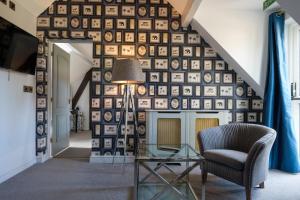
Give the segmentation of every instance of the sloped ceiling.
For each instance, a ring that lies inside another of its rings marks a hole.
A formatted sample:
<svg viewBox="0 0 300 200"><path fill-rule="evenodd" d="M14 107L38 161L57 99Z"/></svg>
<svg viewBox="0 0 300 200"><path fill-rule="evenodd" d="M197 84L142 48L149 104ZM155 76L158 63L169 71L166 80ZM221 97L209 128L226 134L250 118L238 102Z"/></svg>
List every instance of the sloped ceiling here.
<svg viewBox="0 0 300 200"><path fill-rule="evenodd" d="M211 0L202 0L202 1L194 17L192 25L206 40L228 63L257 93L259 96L263 97L266 76L267 60L267 38L268 18L270 11L263 11L263 4L264 0Z"/></svg>
<svg viewBox="0 0 300 200"><path fill-rule="evenodd" d="M300 1L298 0L279 0L277 1L284 10L299 24L300 24L300 11L299 13L300 7Z"/></svg>
<svg viewBox="0 0 300 200"><path fill-rule="evenodd" d="M35 16L37 16L39 15L51 5L55 0L14 0L17 2L27 10Z"/></svg>
<svg viewBox="0 0 300 200"><path fill-rule="evenodd" d="M70 43L71 46L75 49L85 58L91 62L92 62L93 58L93 43Z"/></svg>

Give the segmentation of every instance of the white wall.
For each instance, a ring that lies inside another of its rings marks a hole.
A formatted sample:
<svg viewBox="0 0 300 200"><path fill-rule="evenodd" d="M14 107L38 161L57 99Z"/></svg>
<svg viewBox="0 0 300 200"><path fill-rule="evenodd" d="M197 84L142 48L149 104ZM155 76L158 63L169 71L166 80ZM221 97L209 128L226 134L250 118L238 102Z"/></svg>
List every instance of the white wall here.
<svg viewBox="0 0 300 200"><path fill-rule="evenodd" d="M7 5L0 3L0 16L4 18L10 22L16 25L22 29L26 31L35 36L36 34L36 16L30 12L17 2L15 2L16 6L16 10L14 11L8 8L9 1L7 1Z"/></svg>
<svg viewBox="0 0 300 200"><path fill-rule="evenodd" d="M228 63L235 71L241 75L248 84L261 96L263 96L266 76L267 58L267 41L268 19L269 13L262 10L262 5L261 0L246 0L236 1L232 0L228 1L220 0L202 0L202 1L194 17L195 22L194 25L198 24L202 27L198 29L200 35L203 35L207 42L211 44Z"/></svg>
<svg viewBox="0 0 300 200"><path fill-rule="evenodd" d="M10 73L10 80L8 80L8 72L0 69L0 89L1 93L0 102L0 183L11 177L30 166L36 162L35 149L35 96L35 91L32 93L23 93L23 86L26 85L35 87L35 76L13 72Z"/></svg>
<svg viewBox="0 0 300 200"><path fill-rule="evenodd" d="M73 98L77 91L77 90L81 83L87 71L91 68L92 68L92 63L82 57L78 54L74 52L70 52L70 74L71 90L71 94ZM89 84L88 84L79 100L77 105L83 113L84 117L84 122L83 129L85 130L89 130Z"/></svg>

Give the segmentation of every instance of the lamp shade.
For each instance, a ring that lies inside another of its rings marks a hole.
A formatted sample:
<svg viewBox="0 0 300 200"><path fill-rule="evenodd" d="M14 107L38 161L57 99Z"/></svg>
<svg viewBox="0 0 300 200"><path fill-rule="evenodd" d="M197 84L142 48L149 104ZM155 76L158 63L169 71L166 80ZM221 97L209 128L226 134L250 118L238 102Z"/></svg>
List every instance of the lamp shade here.
<svg viewBox="0 0 300 200"><path fill-rule="evenodd" d="M115 83L132 84L145 82L145 76L140 66L140 62L136 59L118 59L120 60L116 60L112 70L112 82Z"/></svg>

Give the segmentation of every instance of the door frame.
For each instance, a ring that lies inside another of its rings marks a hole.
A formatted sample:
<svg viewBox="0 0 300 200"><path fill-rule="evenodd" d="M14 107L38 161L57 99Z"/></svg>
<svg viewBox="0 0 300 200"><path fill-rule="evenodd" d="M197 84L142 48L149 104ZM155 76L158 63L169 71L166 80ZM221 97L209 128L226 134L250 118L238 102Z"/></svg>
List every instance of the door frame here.
<svg viewBox="0 0 300 200"><path fill-rule="evenodd" d="M47 59L48 65L48 77L47 81L48 85L48 94L47 99L48 107L47 111L48 111L47 117L48 125L47 132L48 130L47 144L47 148L45 154L41 160L41 162L44 162L49 159L53 158L52 151L52 144L51 140L53 135L53 115L52 111L53 107L52 100L53 93L52 89L53 85L53 45L56 43L92 43L94 42L90 39L79 39L75 40L67 39L51 39L53 40L48 40L48 55Z"/></svg>

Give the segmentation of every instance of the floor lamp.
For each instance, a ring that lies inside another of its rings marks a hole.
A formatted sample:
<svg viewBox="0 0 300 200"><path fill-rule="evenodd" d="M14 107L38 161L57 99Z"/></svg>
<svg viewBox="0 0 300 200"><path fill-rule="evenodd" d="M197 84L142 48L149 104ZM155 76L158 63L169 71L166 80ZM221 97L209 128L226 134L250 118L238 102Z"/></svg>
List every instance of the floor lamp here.
<svg viewBox="0 0 300 200"><path fill-rule="evenodd" d="M112 83L122 84L124 85L123 98L121 112L119 122L117 128L117 134L115 142L114 151L114 156L115 158L117 144L119 137L119 128L120 128L125 116L125 122L124 139L125 143L124 152L124 162L125 162L127 143L127 139L128 131L127 133L128 126L128 122L129 106L132 105L132 110L134 119L135 131L137 134L134 144L138 144L139 140L137 130L136 132L137 126L137 120L135 111L135 107L133 93L131 86L132 85L145 82L145 76L141 69L140 62L136 59L117 59L113 65L112 74ZM135 145L135 154L138 147ZM114 157L113 160L114 163Z"/></svg>

